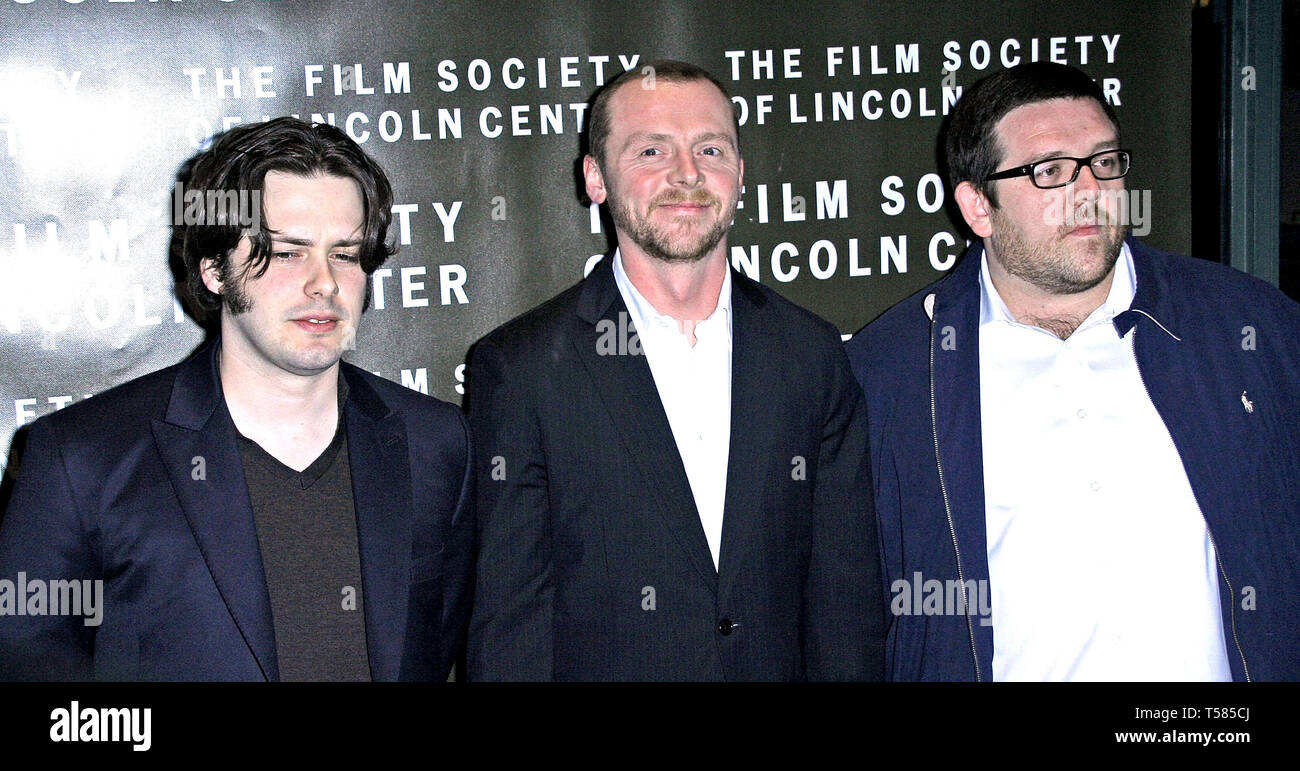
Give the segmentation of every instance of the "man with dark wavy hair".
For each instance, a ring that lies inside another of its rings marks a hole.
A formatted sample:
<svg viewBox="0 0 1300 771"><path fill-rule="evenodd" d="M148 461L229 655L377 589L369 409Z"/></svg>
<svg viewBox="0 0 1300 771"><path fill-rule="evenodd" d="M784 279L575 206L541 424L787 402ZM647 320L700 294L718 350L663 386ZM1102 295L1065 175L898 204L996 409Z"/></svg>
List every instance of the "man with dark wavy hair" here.
<svg viewBox="0 0 1300 771"><path fill-rule="evenodd" d="M0 614L0 677L31 679L296 680L445 680L463 641L473 525L467 425L455 407L395 385L340 360L354 345L371 273L390 256L391 187L383 171L345 134L334 127L281 118L225 132L195 160L177 195L188 289L197 308L214 323L219 334L189 360L125 384L33 423L11 503L0 527L0 578L88 587L95 614L55 614L30 591L13 599L27 612Z"/></svg>

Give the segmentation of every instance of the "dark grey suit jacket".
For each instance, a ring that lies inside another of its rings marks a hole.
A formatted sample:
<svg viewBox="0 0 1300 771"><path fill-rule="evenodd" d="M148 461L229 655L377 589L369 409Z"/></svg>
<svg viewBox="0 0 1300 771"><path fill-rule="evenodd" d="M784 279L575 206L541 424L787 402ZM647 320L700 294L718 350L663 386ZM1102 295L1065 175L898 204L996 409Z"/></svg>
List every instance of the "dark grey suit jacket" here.
<svg viewBox="0 0 1300 771"><path fill-rule="evenodd" d="M607 258L583 282L485 337L474 349L469 376L469 409L475 438L480 557L468 652L471 680L742 680L879 679L883 673L884 610L868 461L865 404L833 326L734 271L731 439L719 570L715 570L682 462L645 356L608 354L609 334L626 311Z"/></svg>

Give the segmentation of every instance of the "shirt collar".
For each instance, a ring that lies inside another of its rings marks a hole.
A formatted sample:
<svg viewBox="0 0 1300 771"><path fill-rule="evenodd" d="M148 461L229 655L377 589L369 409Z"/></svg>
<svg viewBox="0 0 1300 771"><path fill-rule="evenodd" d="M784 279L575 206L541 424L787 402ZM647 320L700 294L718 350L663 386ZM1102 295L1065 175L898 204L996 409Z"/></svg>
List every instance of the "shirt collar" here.
<svg viewBox="0 0 1300 771"><path fill-rule="evenodd" d="M648 331L655 325L666 327L680 334L680 326L675 318L665 314L660 313L639 291L625 272L621 258L621 252L616 249L614 257L613 268L614 277L618 288L628 309L632 322L639 331ZM713 327L717 322L725 320L727 336L732 334L731 293L732 281L729 267L724 274L724 280L720 290L715 309L708 317L697 324L697 336L701 327Z"/></svg>
<svg viewBox="0 0 1300 771"><path fill-rule="evenodd" d="M1129 309L1136 293L1136 276L1133 264L1133 259L1128 243L1124 242L1116 262L1114 276L1106 299L1078 328L1082 329L1104 321L1108 324L1113 318ZM980 328L995 322L1003 322L1016 326L1029 326L1020 323L1012 315L994 286L989 273L987 251L982 249L979 281L981 289Z"/></svg>

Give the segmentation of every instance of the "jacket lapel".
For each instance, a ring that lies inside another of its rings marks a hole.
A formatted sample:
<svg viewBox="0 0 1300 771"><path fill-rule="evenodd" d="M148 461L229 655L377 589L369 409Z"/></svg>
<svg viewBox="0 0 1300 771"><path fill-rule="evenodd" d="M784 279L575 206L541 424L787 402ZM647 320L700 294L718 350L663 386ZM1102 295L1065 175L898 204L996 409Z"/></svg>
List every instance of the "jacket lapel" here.
<svg viewBox="0 0 1300 771"><path fill-rule="evenodd" d="M771 361L782 354L775 349L773 333L765 321L766 298L739 273L732 271L732 358L730 438L719 573L727 585L739 575L756 529L761 526L764 469L768 469L778 456L777 440L782 428L771 424L771 416L780 414L779 401L784 395L772 386Z"/></svg>
<svg viewBox="0 0 1300 771"><path fill-rule="evenodd" d="M233 423L225 408L217 371L218 344L214 342L179 366L165 420L152 422L155 443L182 509L217 588L266 680L279 680L271 609L256 530Z"/></svg>
<svg viewBox="0 0 1300 771"><path fill-rule="evenodd" d="M350 364L341 364L341 375L347 378L349 394L344 413L363 586L362 598L366 625L366 638L372 679L379 681L399 680L404 650L412 549L411 527L412 495L406 426Z"/></svg>
<svg viewBox="0 0 1300 771"><path fill-rule="evenodd" d="M647 360L644 355L601 355L598 345L601 335L612 330L617 334L626 326L630 338L632 324L613 276L612 259L606 257L592 272L583 285L576 313L584 323L574 339L576 351L605 407L627 453L642 476L647 490L655 500L667 527L702 579L716 594L717 574L681 458Z"/></svg>

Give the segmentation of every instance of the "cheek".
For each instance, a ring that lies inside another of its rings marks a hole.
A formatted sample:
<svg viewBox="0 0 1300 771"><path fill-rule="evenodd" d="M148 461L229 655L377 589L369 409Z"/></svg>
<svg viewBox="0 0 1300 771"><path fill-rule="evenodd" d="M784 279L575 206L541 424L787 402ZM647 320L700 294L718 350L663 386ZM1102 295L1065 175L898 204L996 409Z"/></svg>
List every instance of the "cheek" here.
<svg viewBox="0 0 1300 771"><path fill-rule="evenodd" d="M725 190L730 197L739 197L740 193L740 180L737 173L734 169L719 175L718 183L721 189Z"/></svg>
<svg viewBox="0 0 1300 771"><path fill-rule="evenodd" d="M652 197L657 191L657 185L653 177L647 174L635 174L629 176L618 189L626 198L635 201L645 201Z"/></svg>
<svg viewBox="0 0 1300 771"><path fill-rule="evenodd" d="M364 301L366 287L369 276L358 268L353 271L349 271L336 277L340 286L341 294L359 311Z"/></svg>
<svg viewBox="0 0 1300 771"><path fill-rule="evenodd" d="M1106 208L1113 214L1119 214L1121 209L1127 205L1127 194L1124 188L1120 187L1111 189L1102 189L1099 199Z"/></svg>
<svg viewBox="0 0 1300 771"><path fill-rule="evenodd" d="M1029 234L1049 232L1065 224L1068 206L1068 202L1063 192L1066 188L1050 190L1045 190L1031 196L1013 215L1021 230Z"/></svg>

